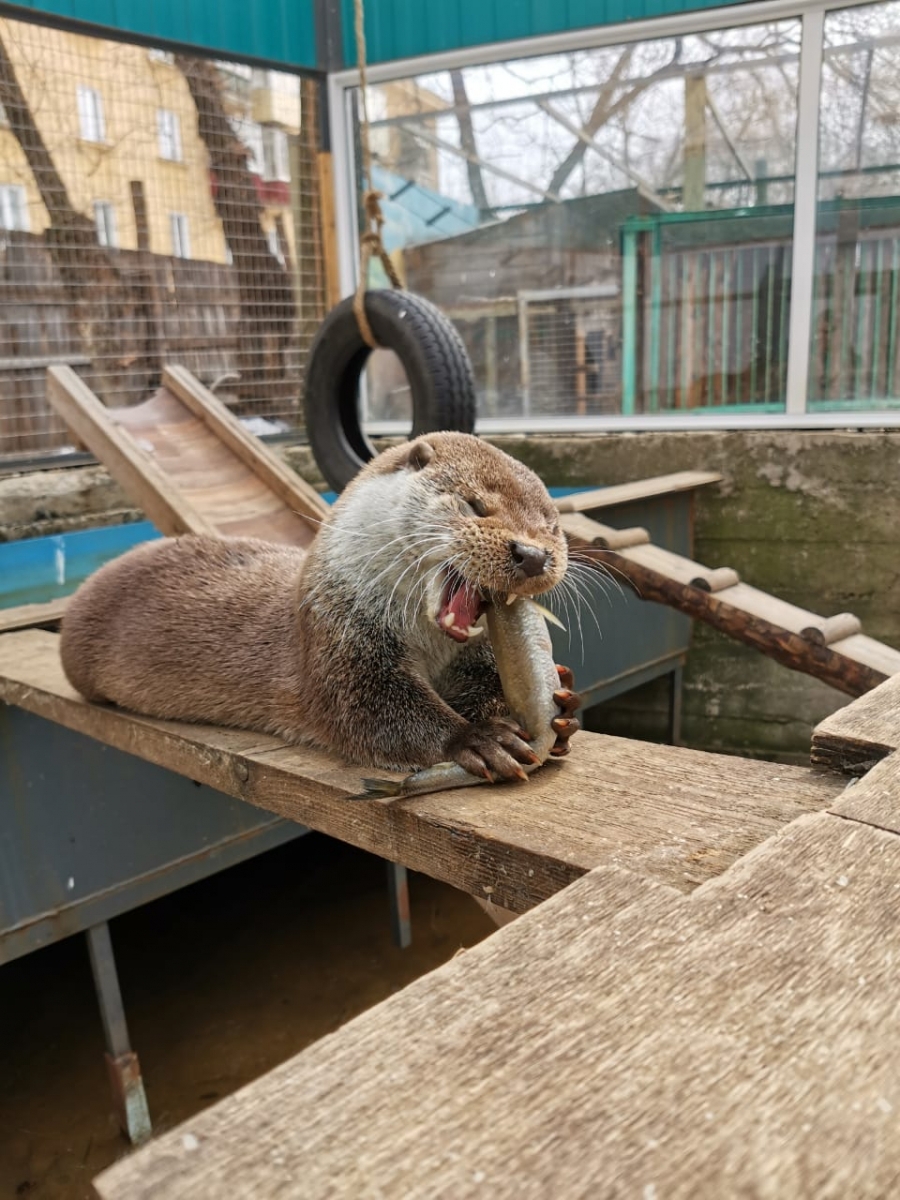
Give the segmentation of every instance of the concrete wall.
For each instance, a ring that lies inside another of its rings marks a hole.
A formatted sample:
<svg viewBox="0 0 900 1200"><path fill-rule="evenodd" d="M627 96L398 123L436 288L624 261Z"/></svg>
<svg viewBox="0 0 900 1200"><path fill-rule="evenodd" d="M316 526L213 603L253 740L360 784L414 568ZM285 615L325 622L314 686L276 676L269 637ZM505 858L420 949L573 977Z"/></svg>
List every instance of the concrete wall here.
<svg viewBox="0 0 900 1200"><path fill-rule="evenodd" d="M900 647L900 432L776 432L704 433L495 439L501 446L535 468L549 486L611 484L690 468L721 471L725 482L697 494L695 556L708 566L734 566L744 581L825 616L850 610L860 617L866 634ZM686 678L684 733L688 745L786 759L807 756L811 726L847 699L814 680L789 671L704 626L697 626ZM138 514L101 468L91 467L0 479L0 541L137 518ZM593 727L632 736L662 737L666 702L664 686L652 684L593 712ZM292 448L284 455L311 483L322 485L306 448Z"/></svg>

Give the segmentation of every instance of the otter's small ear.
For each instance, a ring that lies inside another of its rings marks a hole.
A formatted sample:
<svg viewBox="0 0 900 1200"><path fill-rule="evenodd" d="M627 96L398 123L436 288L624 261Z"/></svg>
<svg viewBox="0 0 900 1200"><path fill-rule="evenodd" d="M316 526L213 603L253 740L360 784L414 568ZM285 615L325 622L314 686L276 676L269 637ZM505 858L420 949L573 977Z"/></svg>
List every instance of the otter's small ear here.
<svg viewBox="0 0 900 1200"><path fill-rule="evenodd" d="M409 467L414 470L420 470L432 460L435 452L431 443L424 439L418 439L410 445L405 455L398 464L399 468Z"/></svg>

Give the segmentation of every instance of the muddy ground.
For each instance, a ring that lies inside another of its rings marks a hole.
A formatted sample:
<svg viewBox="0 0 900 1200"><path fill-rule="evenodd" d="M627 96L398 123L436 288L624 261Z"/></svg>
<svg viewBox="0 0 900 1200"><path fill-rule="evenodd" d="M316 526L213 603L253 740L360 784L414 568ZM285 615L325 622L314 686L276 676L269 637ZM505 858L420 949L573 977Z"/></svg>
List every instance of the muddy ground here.
<svg viewBox="0 0 900 1200"><path fill-rule="evenodd" d="M139 1054L155 1130L167 1129L246 1083L491 932L495 926L467 896L419 875L411 878L414 947L403 952L391 944L384 865L380 860L315 833L116 919L111 926L133 1046ZM77 936L0 968L0 1197L34 1200L80 1200L93 1196L90 1180L103 1168L128 1151L112 1116L103 1057L103 1042L84 939Z"/></svg>

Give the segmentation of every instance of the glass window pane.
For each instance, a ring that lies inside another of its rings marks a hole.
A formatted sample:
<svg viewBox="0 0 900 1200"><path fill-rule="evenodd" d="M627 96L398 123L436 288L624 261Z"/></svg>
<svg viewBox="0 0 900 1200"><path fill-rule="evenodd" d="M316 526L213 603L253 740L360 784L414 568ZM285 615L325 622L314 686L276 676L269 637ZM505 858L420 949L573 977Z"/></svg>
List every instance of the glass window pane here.
<svg viewBox="0 0 900 1200"><path fill-rule="evenodd" d="M384 194L385 244L411 289L432 299L456 322L474 360L481 416L576 416L751 408L762 411L784 408L792 233L800 20L783 21L422 75L369 88L372 185ZM370 284L385 286L380 264L372 262ZM369 414L383 417L374 389Z"/></svg>
<svg viewBox="0 0 900 1200"><path fill-rule="evenodd" d="M900 103L900 2L832 12L826 18L821 100L816 265L808 407L819 410L870 410L900 407Z"/></svg>

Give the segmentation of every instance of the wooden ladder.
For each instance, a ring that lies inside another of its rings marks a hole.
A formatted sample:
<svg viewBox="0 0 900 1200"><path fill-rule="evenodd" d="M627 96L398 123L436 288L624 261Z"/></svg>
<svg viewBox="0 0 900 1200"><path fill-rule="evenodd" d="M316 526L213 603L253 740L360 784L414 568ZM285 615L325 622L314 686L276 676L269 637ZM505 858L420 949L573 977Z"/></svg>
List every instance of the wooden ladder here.
<svg viewBox="0 0 900 1200"><path fill-rule="evenodd" d="M610 502L609 494L619 489L609 488L567 496L557 502L563 529L577 558L629 585L641 599L668 605L729 635L792 669L807 673L850 695L858 697L900 671L900 652L861 633L860 619L847 612L824 618L741 582L736 571L728 567L712 569L652 544L644 528L615 529L584 514ZM679 476L660 477L671 488L682 476L685 481L696 478L698 473L686 472Z"/></svg>

